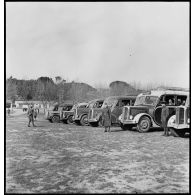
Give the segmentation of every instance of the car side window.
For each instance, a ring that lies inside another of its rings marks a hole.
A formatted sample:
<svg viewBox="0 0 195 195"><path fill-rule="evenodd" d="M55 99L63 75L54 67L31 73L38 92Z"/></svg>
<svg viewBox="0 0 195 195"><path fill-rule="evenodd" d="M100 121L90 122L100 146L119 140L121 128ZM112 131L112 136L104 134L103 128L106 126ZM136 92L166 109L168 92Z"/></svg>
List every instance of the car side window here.
<svg viewBox="0 0 195 195"><path fill-rule="evenodd" d="M131 99L131 104L129 105L134 105L135 101L135 99L133 99L132 101Z"/></svg>
<svg viewBox="0 0 195 195"><path fill-rule="evenodd" d="M175 95L165 95L165 99L166 105L175 105Z"/></svg>
<svg viewBox="0 0 195 195"><path fill-rule="evenodd" d="M175 95L163 95L163 97L162 95L158 104L159 105L161 105L163 101L167 102L164 104L169 105L175 105Z"/></svg>
<svg viewBox="0 0 195 195"><path fill-rule="evenodd" d="M162 95L160 98L158 105L161 105L162 103L165 99L165 95Z"/></svg>
<svg viewBox="0 0 195 195"><path fill-rule="evenodd" d="M101 107L103 103L104 102L99 102L98 108L102 108Z"/></svg>
<svg viewBox="0 0 195 195"><path fill-rule="evenodd" d="M55 106L53 110L54 111L58 111L58 106Z"/></svg>
<svg viewBox="0 0 195 195"><path fill-rule="evenodd" d="M128 105L130 105L130 100L126 99L124 100L122 100L121 103L121 107Z"/></svg>
<svg viewBox="0 0 195 195"><path fill-rule="evenodd" d="M179 94L176 98L176 104L177 106L184 105L185 105L187 97L188 96L179 96Z"/></svg>

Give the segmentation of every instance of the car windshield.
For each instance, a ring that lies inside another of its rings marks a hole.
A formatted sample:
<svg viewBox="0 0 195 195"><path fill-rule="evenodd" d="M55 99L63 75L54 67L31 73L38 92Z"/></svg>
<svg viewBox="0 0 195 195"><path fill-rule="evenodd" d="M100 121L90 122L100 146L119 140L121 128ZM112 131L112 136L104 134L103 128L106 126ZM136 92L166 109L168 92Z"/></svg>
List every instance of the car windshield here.
<svg viewBox="0 0 195 195"><path fill-rule="evenodd" d="M93 108L93 106L95 103L95 101L92 101L91 103L90 101L86 107L87 108Z"/></svg>
<svg viewBox="0 0 195 195"><path fill-rule="evenodd" d="M71 110L76 109L78 105L79 104L74 104Z"/></svg>
<svg viewBox="0 0 195 195"><path fill-rule="evenodd" d="M105 106L106 103L109 107L112 107L118 100L115 98L108 98L104 100L106 101L103 102L102 108L106 107Z"/></svg>
<svg viewBox="0 0 195 195"><path fill-rule="evenodd" d="M158 98L157 96L139 96L141 97L137 97L134 105L136 106L137 105L156 105Z"/></svg>

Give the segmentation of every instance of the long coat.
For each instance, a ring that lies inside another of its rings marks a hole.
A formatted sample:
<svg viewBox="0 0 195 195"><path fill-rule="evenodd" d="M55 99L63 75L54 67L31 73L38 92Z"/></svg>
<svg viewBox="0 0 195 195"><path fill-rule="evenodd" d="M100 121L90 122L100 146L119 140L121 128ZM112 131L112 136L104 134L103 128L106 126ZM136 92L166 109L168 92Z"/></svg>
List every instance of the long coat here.
<svg viewBox="0 0 195 195"><path fill-rule="evenodd" d="M104 127L110 127L111 125L111 112L110 108L106 107L108 108L104 108L102 112L102 116L103 124Z"/></svg>
<svg viewBox="0 0 195 195"><path fill-rule="evenodd" d="M167 122L169 114L169 110L168 107L164 106L162 108L161 117L162 127L167 127Z"/></svg>

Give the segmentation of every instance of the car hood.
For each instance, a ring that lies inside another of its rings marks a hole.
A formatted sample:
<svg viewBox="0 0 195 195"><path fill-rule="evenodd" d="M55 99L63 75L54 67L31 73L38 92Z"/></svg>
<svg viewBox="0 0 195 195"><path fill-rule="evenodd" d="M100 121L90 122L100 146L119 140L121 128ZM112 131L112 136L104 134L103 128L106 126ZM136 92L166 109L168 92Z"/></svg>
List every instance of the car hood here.
<svg viewBox="0 0 195 195"><path fill-rule="evenodd" d="M138 106L130 106L130 115L133 115L134 116L140 113L149 113L149 111L151 108L155 108L152 106L148 106L142 105L144 106L140 105Z"/></svg>

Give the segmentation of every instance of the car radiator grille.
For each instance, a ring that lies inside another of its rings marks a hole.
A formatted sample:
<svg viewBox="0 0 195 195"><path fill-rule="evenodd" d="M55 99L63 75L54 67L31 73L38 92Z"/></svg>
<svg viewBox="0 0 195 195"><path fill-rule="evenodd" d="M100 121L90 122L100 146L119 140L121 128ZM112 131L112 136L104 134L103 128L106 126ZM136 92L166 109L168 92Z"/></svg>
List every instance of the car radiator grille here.
<svg viewBox="0 0 195 195"><path fill-rule="evenodd" d="M176 123L179 124L184 124L184 108L178 108L176 116Z"/></svg>

